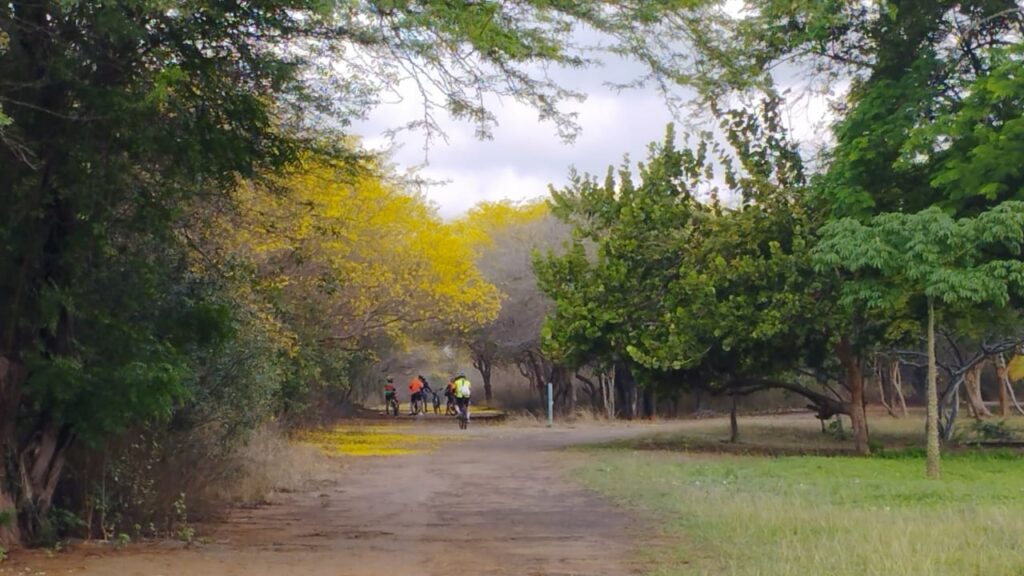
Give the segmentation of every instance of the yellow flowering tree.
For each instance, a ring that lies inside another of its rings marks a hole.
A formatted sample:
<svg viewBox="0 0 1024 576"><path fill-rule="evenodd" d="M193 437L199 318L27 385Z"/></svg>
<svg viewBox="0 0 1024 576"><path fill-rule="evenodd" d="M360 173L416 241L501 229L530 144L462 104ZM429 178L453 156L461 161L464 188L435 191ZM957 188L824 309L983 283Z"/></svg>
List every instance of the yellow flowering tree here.
<svg viewBox="0 0 1024 576"><path fill-rule="evenodd" d="M476 267L473 236L457 224L445 223L422 197L408 191L377 170L356 172L311 157L267 185L249 185L242 190L242 217L235 239L238 251L259 264L263 281L286 297L297 312L316 324L320 342L359 349L369 339L385 336L395 338L421 328L441 326L447 329L468 330L493 320L500 306L498 290L484 279Z"/></svg>
<svg viewBox="0 0 1024 576"><path fill-rule="evenodd" d="M511 200L487 201L476 204L464 217L459 220L459 227L468 234L476 247L480 249L486 249L494 246L496 238L510 229L523 228L547 215L549 211L546 201L542 198L530 201L520 202Z"/></svg>

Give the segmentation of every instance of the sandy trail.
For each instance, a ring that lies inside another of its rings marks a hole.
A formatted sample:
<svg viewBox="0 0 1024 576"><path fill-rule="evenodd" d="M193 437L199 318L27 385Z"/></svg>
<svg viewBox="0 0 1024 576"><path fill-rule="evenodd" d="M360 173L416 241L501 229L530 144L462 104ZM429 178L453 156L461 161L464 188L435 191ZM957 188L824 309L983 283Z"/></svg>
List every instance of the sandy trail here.
<svg viewBox="0 0 1024 576"><path fill-rule="evenodd" d="M213 528L210 542L187 550L178 545L148 546L134 545L123 551L84 549L50 559L38 557L20 558L0 570L14 574L73 574L89 576L271 576L418 576L422 575L621 576L639 572L632 552L639 539L638 526L628 515L571 482L565 473L574 456L558 450L569 445L649 433L655 428L643 425L544 429L491 426L472 426L457 449L411 456L352 459L334 481L313 491L286 495L271 507L234 511L226 522ZM456 434L455 427L417 426L416 432Z"/></svg>

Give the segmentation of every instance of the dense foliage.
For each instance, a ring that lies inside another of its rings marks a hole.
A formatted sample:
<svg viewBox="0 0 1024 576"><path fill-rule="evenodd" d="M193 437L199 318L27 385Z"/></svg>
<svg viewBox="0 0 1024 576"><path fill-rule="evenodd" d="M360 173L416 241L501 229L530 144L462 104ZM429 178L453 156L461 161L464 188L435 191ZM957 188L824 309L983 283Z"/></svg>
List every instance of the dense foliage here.
<svg viewBox="0 0 1024 576"><path fill-rule="evenodd" d="M436 114L447 113L473 122L485 137L494 125L486 95L508 96L530 105L569 139L578 127L561 104L582 96L551 81L542 66L584 67L593 64L597 51L576 44L573 32L583 27L609 38L604 50L642 58L653 79L665 79L676 66L680 44L660 41L683 38L663 29L664 17L685 18L691 13L676 6L593 2L324 2L317 0L195 1L45 1L0 3L0 236L0 513L0 542L16 544L48 537L52 504L69 448L102 445L141 427L180 426L183 407L216 398L222 379L252 378L253 392L234 386L239 406L277 395L279 404L298 400L280 382L343 381L367 353L365 337L390 336L405 325L462 318L464 330L495 313L491 288L472 274L457 247L449 260L437 251L459 245L460 239L418 202L381 181L379 192L395 215L406 205L425 220L407 226L401 240L392 236L398 222L362 224L368 206L365 194L338 205L329 197L347 188L322 166L303 171L311 153L353 174L365 169L363 154L341 132L387 93L410 81L420 89L425 114L415 125L436 135ZM293 222L263 222L268 231L281 227L260 241L227 233L229 241L202 230L212 222L250 219L259 212L230 213L250 199L264 218L299 219ZM394 268L384 267L383 255L409 257ZM422 273L429 282L415 287L408 280ZM323 213L302 217L303 206ZM374 187L362 176L361 193Z"/></svg>
<svg viewBox="0 0 1024 576"><path fill-rule="evenodd" d="M548 350L569 364L629 362L649 387L711 387L735 395L766 387L783 388L805 396L824 418L836 413L850 414L859 451L869 452L864 405L865 376L879 351L916 362L918 354L928 359L932 475L937 474L935 307L960 366L951 369L943 401L953 407L945 428L955 416L955 395L968 372L1019 341L1015 310L1019 306L1021 231L1017 203L1021 194L1020 9L1015 2L885 2L871 7L855 3L799 3L767 1L749 2L739 14L708 21L692 33L698 38L697 73L686 78L720 121L720 130L688 150L677 151L671 134L634 173L629 166L604 181L582 177L552 199L555 212L575 225L578 240L568 255L537 260L543 288L556 302L545 332ZM787 74L786 82L811 92L832 91L833 143L817 158L789 143L776 82ZM764 114L751 113L758 101L766 106ZM979 352L964 358L963 346Z"/></svg>
<svg viewBox="0 0 1024 576"><path fill-rule="evenodd" d="M966 332L983 357L1017 343L1022 233L1020 208L1024 146L1019 6L1010 0L824 3L759 0L733 15L722 2L510 2L257 0L252 2L44 0L0 3L0 367L0 544L49 540L61 515L53 507L69 454L84 460L77 498L91 499L88 454L120 451L99 467L104 481L111 467L154 475L153 462L182 464L181 453L217 461L270 417L289 421L323 401L336 403L381 350L423 336L468 343L482 372L495 363L516 364L535 386L554 380L566 410L575 408L575 379L614 379L617 398L601 393L605 410L654 413L658 395L686 387L739 395L774 386L803 395L822 417L850 414L860 452L868 452L863 376L874 353L934 346L934 324ZM469 120L487 137L494 125L489 95L509 96L532 106L567 139L579 128L562 104L582 96L551 81L545 66L588 67L602 51L639 59L648 70L637 82L652 82L670 97L673 85L688 84L718 120L714 134L693 134L693 147L679 147L672 130L637 169L625 164L602 179L578 175L550 201L551 213L576 231L566 250L536 257L536 274L525 264L528 252L560 242L566 231L540 206L483 205L462 222L448 223L344 131L389 91L418 86L424 114L414 125L434 136L440 112ZM833 146L812 164L787 134L777 69L794 61L810 74L815 87L846 89L834 101ZM943 398L951 398L978 360L966 360L951 374ZM931 405L937 404L935 353L929 353ZM601 35L600 49L579 42L587 34ZM984 345L993 334L1010 342L1002 348Z"/></svg>

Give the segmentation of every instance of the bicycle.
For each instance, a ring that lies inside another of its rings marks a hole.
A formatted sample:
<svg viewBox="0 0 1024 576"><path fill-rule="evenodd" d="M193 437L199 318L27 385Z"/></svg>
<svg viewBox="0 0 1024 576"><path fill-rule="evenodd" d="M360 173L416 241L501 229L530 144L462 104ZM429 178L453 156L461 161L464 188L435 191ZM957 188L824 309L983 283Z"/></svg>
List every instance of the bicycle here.
<svg viewBox="0 0 1024 576"><path fill-rule="evenodd" d="M411 402L411 415L414 416L418 415L422 413L425 414L426 412L426 406L425 399L421 396Z"/></svg>
<svg viewBox="0 0 1024 576"><path fill-rule="evenodd" d="M398 416L400 408L399 403L396 396L392 395L386 400L385 411L385 416L389 413L396 417Z"/></svg>
<svg viewBox="0 0 1024 576"><path fill-rule="evenodd" d="M457 413L456 418L458 422L458 425L461 430L467 430L470 418L469 409L469 402L467 398L463 406L456 406Z"/></svg>

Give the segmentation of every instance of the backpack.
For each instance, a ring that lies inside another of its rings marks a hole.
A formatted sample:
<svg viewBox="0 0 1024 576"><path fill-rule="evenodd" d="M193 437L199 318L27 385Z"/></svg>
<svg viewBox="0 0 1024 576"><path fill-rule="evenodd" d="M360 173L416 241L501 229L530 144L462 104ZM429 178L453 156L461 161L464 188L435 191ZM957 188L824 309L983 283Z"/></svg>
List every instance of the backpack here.
<svg viewBox="0 0 1024 576"><path fill-rule="evenodd" d="M471 385L468 379L462 378L455 383L456 391L456 395L463 398L469 398L471 394Z"/></svg>

